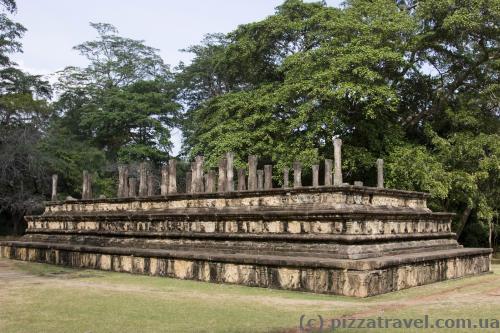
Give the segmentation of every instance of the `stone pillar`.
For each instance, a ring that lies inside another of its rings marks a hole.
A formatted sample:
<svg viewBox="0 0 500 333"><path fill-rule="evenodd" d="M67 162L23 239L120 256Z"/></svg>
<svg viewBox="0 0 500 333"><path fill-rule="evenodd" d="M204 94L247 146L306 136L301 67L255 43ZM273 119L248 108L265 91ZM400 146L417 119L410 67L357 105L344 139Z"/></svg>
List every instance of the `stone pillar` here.
<svg viewBox="0 0 500 333"><path fill-rule="evenodd" d="M186 172L186 193L191 193L192 191L192 172L188 171L190 172Z"/></svg>
<svg viewBox="0 0 500 333"><path fill-rule="evenodd" d="M226 164L227 166L226 160L225 158L221 158L219 161L218 172L218 192L225 192L226 188Z"/></svg>
<svg viewBox="0 0 500 333"><path fill-rule="evenodd" d="M128 179L128 191L129 189L128 197L136 197L137 195L137 179L133 177L132 177Z"/></svg>
<svg viewBox="0 0 500 333"><path fill-rule="evenodd" d="M234 191L234 154L233 152L230 152L226 153L226 161L227 159L226 166L226 192L230 192Z"/></svg>
<svg viewBox="0 0 500 333"><path fill-rule="evenodd" d="M163 197L164 196L168 194L169 182L169 166L165 164L161 166L161 176L160 189L160 193Z"/></svg>
<svg viewBox="0 0 500 333"><path fill-rule="evenodd" d="M87 174L87 199L92 199L93 195L92 188L92 176L89 172L89 174Z"/></svg>
<svg viewBox="0 0 500 333"><path fill-rule="evenodd" d="M86 169L85 171L84 169L83 174L82 194L82 199L92 199L92 183L91 176Z"/></svg>
<svg viewBox="0 0 500 333"><path fill-rule="evenodd" d="M169 160L168 173L168 193L177 193L176 171L176 161L175 159L171 159Z"/></svg>
<svg viewBox="0 0 500 333"><path fill-rule="evenodd" d="M377 187L380 188L384 188L384 163L383 159L377 159L376 163L377 169Z"/></svg>
<svg viewBox="0 0 500 333"><path fill-rule="evenodd" d="M141 162L139 166L139 197L143 197L147 196L147 170L148 172L147 163L145 162Z"/></svg>
<svg viewBox="0 0 500 333"><path fill-rule="evenodd" d="M123 197L123 186L124 188L123 179L124 167L123 165L119 165L118 168L118 182L117 197L119 198Z"/></svg>
<svg viewBox="0 0 500 333"><path fill-rule="evenodd" d="M257 170L257 190L259 190L259 191L264 189L264 171L262 170Z"/></svg>
<svg viewBox="0 0 500 333"><path fill-rule="evenodd" d="M199 184L199 188L198 190L201 194L201 192L205 192L205 184L208 176L204 173L204 167L203 169L204 161L204 157L202 156L200 156L200 161L198 166L199 180L200 178Z"/></svg>
<svg viewBox="0 0 500 333"><path fill-rule="evenodd" d="M246 174L245 169L241 168L242 169L238 169L238 188L237 186L238 191L242 191L246 190Z"/></svg>
<svg viewBox="0 0 500 333"><path fill-rule="evenodd" d="M248 190L253 190L253 191L257 190L257 169L258 159L256 155L250 155L248 158L248 167L249 171L248 176Z"/></svg>
<svg viewBox="0 0 500 333"><path fill-rule="evenodd" d="M190 185L189 189L190 189L189 193L194 193L195 191L195 187L196 169L196 164L195 162L191 162L190 166L191 178Z"/></svg>
<svg viewBox="0 0 500 333"><path fill-rule="evenodd" d="M265 190L269 190L272 189L272 165L265 165L264 168L264 188Z"/></svg>
<svg viewBox="0 0 500 333"><path fill-rule="evenodd" d="M87 195L88 199L92 199L93 198L92 183L92 176L89 172L89 174L87 174Z"/></svg>
<svg viewBox="0 0 500 333"><path fill-rule="evenodd" d="M333 140L334 146L334 162L335 166L334 171L334 180L333 185L336 186L341 186L343 183L342 177L341 160L341 152L342 140L337 138Z"/></svg>
<svg viewBox="0 0 500 333"><path fill-rule="evenodd" d="M208 173L207 177L207 181L206 192L212 193L216 191L216 174L214 170L209 170Z"/></svg>
<svg viewBox="0 0 500 333"><path fill-rule="evenodd" d="M129 184L128 180L129 176L129 166L127 165L128 166L124 166L123 177L123 184L124 182L123 189L123 197L128 197L129 195Z"/></svg>
<svg viewBox="0 0 500 333"><path fill-rule="evenodd" d="M52 177L52 189L51 200L53 201L57 201L57 190L58 176L57 174L53 174Z"/></svg>
<svg viewBox="0 0 500 333"><path fill-rule="evenodd" d="M318 187L319 185L319 165L312 165L312 186L314 187Z"/></svg>
<svg viewBox="0 0 500 333"><path fill-rule="evenodd" d="M150 170L147 175L147 196L150 197L155 195L155 187L154 176L151 170Z"/></svg>
<svg viewBox="0 0 500 333"><path fill-rule="evenodd" d="M283 188L285 189L289 187L289 168L284 168L283 171Z"/></svg>
<svg viewBox="0 0 500 333"><path fill-rule="evenodd" d="M193 174L192 175L193 179L192 184L193 184L191 190L195 193L200 193L204 191L204 180L203 167L204 157L202 156L196 156L194 164L194 170L192 170Z"/></svg>
<svg viewBox="0 0 500 333"><path fill-rule="evenodd" d="M301 176L301 170L302 166L300 162L294 162L293 165L294 181L293 188L302 187Z"/></svg>
<svg viewBox="0 0 500 333"><path fill-rule="evenodd" d="M324 165L325 165L324 184L326 186L331 186L332 184L332 174L333 164L331 159L325 159Z"/></svg>
<svg viewBox="0 0 500 333"><path fill-rule="evenodd" d="M124 165L120 165L119 167L118 165L118 191L117 196L120 198L127 197L128 195L128 177L129 171L128 166Z"/></svg>
<svg viewBox="0 0 500 333"><path fill-rule="evenodd" d="M88 172L87 170L83 170L82 187L82 199L87 199L87 178Z"/></svg>

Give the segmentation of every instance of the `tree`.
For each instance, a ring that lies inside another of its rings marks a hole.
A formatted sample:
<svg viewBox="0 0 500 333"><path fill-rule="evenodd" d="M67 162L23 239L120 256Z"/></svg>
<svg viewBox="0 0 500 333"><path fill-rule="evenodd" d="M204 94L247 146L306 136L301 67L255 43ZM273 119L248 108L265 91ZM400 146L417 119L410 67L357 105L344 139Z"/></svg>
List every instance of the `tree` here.
<svg viewBox="0 0 500 333"><path fill-rule="evenodd" d="M386 2L367 4L359 2L356 10L349 7L344 11L328 7L321 3L304 3L300 1L286 1L274 15L261 22L244 25L226 36L227 42L219 44L215 57L218 71L212 76L223 82L228 91L211 97L187 110L185 130L187 148L194 154L204 152L212 163L222 151L230 149L241 152L241 160L249 153L257 153L265 159L277 161L278 168L296 159L300 160L307 166L332 153L331 138L334 133L345 138L346 161L355 176L367 172L388 143L400 140L402 129L395 122L398 98L395 89L387 83L395 85L403 76L398 69L408 66L405 57L409 38L417 26L395 6ZM198 56L193 61L194 65L212 63ZM362 20L369 9L377 16L367 21ZM200 55L211 56L209 52L198 51ZM184 90L191 91L194 87L187 85ZM194 74L200 76L202 72L198 69ZM189 67L184 72L193 73ZM215 50L211 43L208 48ZM207 72L214 68L206 68Z"/></svg>
<svg viewBox="0 0 500 333"><path fill-rule="evenodd" d="M498 223L498 193L499 165L498 156L500 139L498 70L499 66L499 27L500 7L498 1L486 1L453 3L445 1L419 1L415 6L414 14L422 30L415 38L412 56L416 62L432 69L430 74L421 70L412 74L414 82L408 81L401 91L402 100L400 111L404 117L402 122L410 139L426 146L428 153L437 156L438 160L447 172L447 193L440 203L442 208L459 212L456 228L459 237L467 223L475 218L492 230L494 222Z"/></svg>
<svg viewBox="0 0 500 333"><path fill-rule="evenodd" d="M89 65L84 68L68 67L61 73L58 88L62 94L56 105L62 115L61 126L69 128L76 138L87 141L97 148L105 151L108 160L113 161L119 160L126 161L143 159L162 160L170 148L170 129L174 124L178 105L174 102L175 92L170 71L158 54L158 50L148 46L141 41L118 36L115 28L109 24L91 23L98 33L98 39L75 46L75 49L89 60Z"/></svg>
<svg viewBox="0 0 500 333"><path fill-rule="evenodd" d="M38 144L46 127L52 111L45 99L50 98L51 90L49 84L38 76L29 75L17 68L15 63L9 57L12 52L21 52L21 44L19 40L22 36L26 29L18 23L13 22L4 11L0 16L0 217L11 221L13 233L18 234L23 232L22 224L24 214L40 208L40 203L45 197L49 183L47 179L50 174L45 158L39 148ZM0 2L8 12L13 13L17 7L13 0Z"/></svg>
<svg viewBox="0 0 500 333"><path fill-rule="evenodd" d="M62 188L67 194L76 195L81 191L81 174L84 169L94 172L95 190L96 194L115 195L115 171L117 163L132 163L136 161L149 160L157 163L168 158L168 154L171 147L170 130L175 124L179 106L174 99L176 95L172 74L159 55L158 50L146 45L142 41L121 37L112 25L101 23L90 23L96 29L98 36L96 40L85 42L73 48L88 60L88 66L82 68L68 67L59 73L59 80L56 87L60 95L54 106L58 113L52 121L47 137L43 141L43 148L49 158L52 167L60 171L62 175Z"/></svg>
<svg viewBox="0 0 500 333"><path fill-rule="evenodd" d="M331 8L322 3L307 3L297 0L288 0L278 7L275 14L259 22L242 25L226 35L213 35L189 49L195 56L191 65L179 67L178 81L185 110L183 126L185 138L184 154L203 154L212 167L224 151L232 150L237 153L237 164L243 164L248 154L258 154L266 161L274 160L278 170L298 159L307 166L332 156L332 136L340 136L344 142L344 168L348 180L363 179L367 184L374 183L374 162L379 156L386 159L388 184L394 188L431 191L433 208L458 212L457 232L474 216L484 225L498 221L499 120L498 49L500 7L498 1L484 0L469 2L430 1L349 0L342 9Z"/></svg>

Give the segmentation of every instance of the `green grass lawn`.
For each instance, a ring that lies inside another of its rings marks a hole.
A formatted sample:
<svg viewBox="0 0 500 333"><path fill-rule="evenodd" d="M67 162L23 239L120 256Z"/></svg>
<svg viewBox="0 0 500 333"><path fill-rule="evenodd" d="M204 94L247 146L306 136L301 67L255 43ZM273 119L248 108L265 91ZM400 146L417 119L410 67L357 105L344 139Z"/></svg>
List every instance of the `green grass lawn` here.
<svg viewBox="0 0 500 333"><path fill-rule="evenodd" d="M0 333L59 332L120 332L292 332L297 330L300 316L304 314L306 320L320 315L326 320L351 315L357 318L375 318L379 316L394 318L417 318L426 314L434 318L462 317L471 318L500 318L500 266L494 266L494 273L477 277L444 282L415 288L399 292L363 299L226 285L89 270L78 270L49 265L14 261L0 259ZM468 332L471 330L458 330L452 329L438 332ZM359 329L343 329L338 332L359 332ZM394 332L413 332L395 328ZM366 332L379 332L379 330L366 330Z"/></svg>

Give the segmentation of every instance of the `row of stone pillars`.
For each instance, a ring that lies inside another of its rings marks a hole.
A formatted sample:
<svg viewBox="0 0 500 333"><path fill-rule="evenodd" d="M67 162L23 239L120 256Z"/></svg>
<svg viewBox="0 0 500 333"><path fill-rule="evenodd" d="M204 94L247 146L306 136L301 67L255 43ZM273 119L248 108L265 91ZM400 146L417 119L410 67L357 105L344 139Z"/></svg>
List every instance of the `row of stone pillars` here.
<svg viewBox="0 0 500 333"><path fill-rule="evenodd" d="M214 170L210 170L206 173L203 172L204 156L197 156L191 164L191 170L186 173L186 193L221 192L230 192L235 191L234 172L234 155L231 151L219 160L218 176ZM139 166L139 185L135 177L129 177L129 167L125 165L118 166L118 187L117 194L118 198L131 197L146 197L156 195L156 191L153 172L144 161ZM257 155L249 155L248 160L248 182L246 175L246 169L242 168L237 170L237 191L248 190L252 191L272 189L273 165L264 165L263 170L257 170L258 160ZM324 186L341 186L349 184L343 182L341 166L341 149L342 141L334 138L334 160L325 159ZM160 195L164 196L168 194L177 193L176 160L171 159L168 164L161 167ZM82 199L92 199L91 176L87 171L83 171ZM300 162L293 162L293 188L302 187L302 166ZM376 163L377 169L377 188L384 188L383 159L378 159ZM312 187L319 187L319 165L312 165ZM283 188L289 188L289 168L283 168ZM52 192L52 200L57 200L57 175L53 175ZM355 181L354 186L363 186L363 182Z"/></svg>
<svg viewBox="0 0 500 333"><path fill-rule="evenodd" d="M273 169L273 165L264 165L263 170L257 170L258 158L255 154L248 157L248 183L246 177L246 169L237 169L237 191L249 190L251 191L262 190L268 190L272 189ZM188 172L186 176L187 192L191 193L206 192L215 192L215 172L212 170L203 176L203 157L198 156L191 165L191 172ZM233 168L234 154L230 152L219 160L217 190L219 192L230 192L235 190ZM341 139L334 139L335 159L335 165L333 177L333 186L339 186L343 185L342 181L341 164ZM293 162L293 187L302 187L302 166L300 162ZM333 165L332 160L327 159L325 162L325 175L324 186L332 186L332 173ZM312 165L313 182L313 186L319 186L319 165ZM289 188L289 168L283 168L283 188Z"/></svg>
<svg viewBox="0 0 500 333"><path fill-rule="evenodd" d="M153 173L146 162L142 162L139 166L139 176L138 193L137 190L137 179L134 177L129 177L129 167L125 165L118 166L118 184L117 197L121 198L126 197L134 197L138 196L143 197L152 196L156 195L156 190ZM171 159L167 165L163 165L161 169L161 174L160 191L161 195L165 195L175 193L177 193L176 171L177 165L177 160Z"/></svg>

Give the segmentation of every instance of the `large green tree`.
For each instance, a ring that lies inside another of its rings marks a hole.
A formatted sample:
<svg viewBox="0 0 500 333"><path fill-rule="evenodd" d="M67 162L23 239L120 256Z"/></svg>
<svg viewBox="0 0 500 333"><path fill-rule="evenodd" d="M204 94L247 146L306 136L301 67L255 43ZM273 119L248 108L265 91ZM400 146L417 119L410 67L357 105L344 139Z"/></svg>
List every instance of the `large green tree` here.
<svg viewBox="0 0 500 333"><path fill-rule="evenodd" d="M259 154L264 161L275 161L277 170L297 159L308 166L332 155L332 136L344 139L344 169L348 180L362 179L373 184L373 166L377 157L386 158L388 185L394 188L430 191L433 208L459 212L456 231L461 232L467 221L476 220L487 226L498 220L499 157L499 56L498 51L500 4L498 0L459 1L437 0L430 1L348 0L340 10L321 3L307 3L297 0L288 0L278 7L274 15L258 22L242 25L228 34L209 35L202 43L187 50L194 53L194 61L187 66L181 64L178 82L182 88L180 96L186 108L184 123L185 154L203 154L213 167L223 152L231 150L237 154L237 164L244 164L247 154Z"/></svg>
<svg viewBox="0 0 500 333"><path fill-rule="evenodd" d="M48 191L48 182L47 178L50 173L49 167L46 159L38 145L45 130L52 111L48 104L46 99L50 97L51 91L49 84L38 76L31 75L20 70L10 57L13 52L22 52L22 45L20 39L26 30L21 24L15 22L10 18L17 8L15 2L10 0L0 1L2 8L0 15L0 232L5 231L18 234L23 232L23 215L39 208L41 203Z"/></svg>
<svg viewBox="0 0 500 333"><path fill-rule="evenodd" d="M60 80L57 87L62 93L56 105L61 113L61 126L69 130L80 140L88 141L97 148L103 150L110 161L122 160L127 161L142 159L160 160L165 158L171 146L170 137L170 130L174 125L178 105L174 100L175 92L171 73L159 55L158 50L148 46L142 41L121 37L112 25L99 23L91 23L98 33L98 39L75 46L75 50L88 59L89 65L83 68L69 67L60 73Z"/></svg>
<svg viewBox="0 0 500 333"><path fill-rule="evenodd" d="M170 130L175 124L179 107L175 100L176 93L172 75L155 48L145 45L143 41L122 37L112 25L100 23L90 23L98 35L97 39L77 45L73 48L88 60L88 65L84 67L68 67L59 73L59 80L56 86L59 96L54 106L58 113L51 123L49 133L44 140L43 146L55 169L60 170L63 180L63 188L66 193L77 195L81 190L81 173L84 168L94 172L95 193L115 196L116 163L123 162L132 163L136 161L149 160L155 162L167 160L171 146Z"/></svg>

